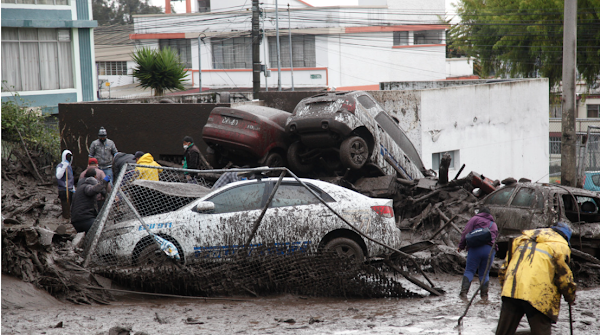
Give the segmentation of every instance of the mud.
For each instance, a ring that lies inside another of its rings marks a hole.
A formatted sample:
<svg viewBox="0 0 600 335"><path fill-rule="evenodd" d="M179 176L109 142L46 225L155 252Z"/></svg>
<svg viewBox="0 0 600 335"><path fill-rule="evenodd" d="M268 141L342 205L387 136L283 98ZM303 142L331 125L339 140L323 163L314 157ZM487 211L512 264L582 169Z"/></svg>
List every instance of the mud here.
<svg viewBox="0 0 600 335"><path fill-rule="evenodd" d="M123 334L142 332L149 334L391 334L456 334L473 335L492 334L499 316L501 303L499 285L496 278L492 278L489 304L480 304L478 297L464 319L462 329L456 328L458 318L464 313L465 303L458 298L460 276L439 275L432 278L447 292L444 296L407 299L348 299L314 298L297 295L282 295L265 298L240 297L246 301L203 301L180 299L145 297L137 295L126 295L116 296L117 301L108 306L77 306L70 304L56 303L52 306L7 306L3 297L14 287L2 279L2 334L109 334L109 330L119 327L132 330ZM600 288L578 291L577 303L573 308L574 334L596 334L600 328ZM553 326L553 334L569 334L569 320L568 307L563 301L558 323ZM529 328L524 317L520 328ZM472 295L477 284L471 286Z"/></svg>

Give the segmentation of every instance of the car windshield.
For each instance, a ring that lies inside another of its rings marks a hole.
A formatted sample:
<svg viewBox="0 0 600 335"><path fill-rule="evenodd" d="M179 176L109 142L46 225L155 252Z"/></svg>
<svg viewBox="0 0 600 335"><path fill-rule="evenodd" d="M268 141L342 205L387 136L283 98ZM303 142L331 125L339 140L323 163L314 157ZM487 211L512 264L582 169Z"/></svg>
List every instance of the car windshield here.
<svg viewBox="0 0 600 335"><path fill-rule="evenodd" d="M404 152L410 159L421 171L425 171L425 169L420 156L414 146L412 142L406 135L398 126L394 120L385 112L381 112L374 118L380 126L394 141Z"/></svg>
<svg viewBox="0 0 600 335"><path fill-rule="evenodd" d="M265 182L258 182L256 183L244 184L239 186L230 188L207 199L215 204L215 209L210 212L216 214L221 213L225 213L260 209L262 204L265 187Z"/></svg>
<svg viewBox="0 0 600 335"><path fill-rule="evenodd" d="M492 194L485 200L485 204L492 205L507 205L510 198L512 194L515 189L514 187L505 187L501 189Z"/></svg>

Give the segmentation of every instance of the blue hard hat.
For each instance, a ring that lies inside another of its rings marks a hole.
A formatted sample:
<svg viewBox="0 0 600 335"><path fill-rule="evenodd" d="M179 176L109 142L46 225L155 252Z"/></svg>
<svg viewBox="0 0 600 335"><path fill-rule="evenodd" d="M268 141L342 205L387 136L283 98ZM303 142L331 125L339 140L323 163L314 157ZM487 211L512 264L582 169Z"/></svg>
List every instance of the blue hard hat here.
<svg viewBox="0 0 600 335"><path fill-rule="evenodd" d="M572 235L572 231L570 227L565 223L561 222L558 222L556 225L551 227L554 230L561 233L567 238L567 242L571 242L570 241Z"/></svg>

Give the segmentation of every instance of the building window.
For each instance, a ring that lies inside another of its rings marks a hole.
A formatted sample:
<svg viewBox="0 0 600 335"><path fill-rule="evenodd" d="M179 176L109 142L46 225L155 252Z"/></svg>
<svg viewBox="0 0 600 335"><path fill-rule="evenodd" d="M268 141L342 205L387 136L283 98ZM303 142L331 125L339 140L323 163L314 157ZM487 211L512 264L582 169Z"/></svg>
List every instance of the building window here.
<svg viewBox="0 0 600 335"><path fill-rule="evenodd" d="M68 0L2 0L1 3L20 4L24 4L43 5L70 5L70 1Z"/></svg>
<svg viewBox="0 0 600 335"><path fill-rule="evenodd" d="M587 105L587 118L599 118L600 116L600 105Z"/></svg>
<svg viewBox="0 0 600 335"><path fill-rule="evenodd" d="M237 37L235 38L230 38L220 39L215 38L211 39L213 58L213 69L248 69L252 68L252 39L248 37Z"/></svg>
<svg viewBox="0 0 600 335"><path fill-rule="evenodd" d="M177 52L180 58L180 62L184 65L184 67L189 69L192 68L191 40L192 39L160 39L159 42L159 46L161 50L167 47L170 47Z"/></svg>
<svg viewBox="0 0 600 335"><path fill-rule="evenodd" d="M199 0L197 1L198 5L198 12L210 12L210 0Z"/></svg>
<svg viewBox="0 0 600 335"><path fill-rule="evenodd" d="M292 41L293 67L297 68L306 67L316 67L315 39L314 35L297 35L292 37ZM280 61L282 67L290 67L290 59L289 36L280 36ZM269 47L269 52L270 68L278 68L277 59L277 48L276 37L268 37Z"/></svg>
<svg viewBox="0 0 600 335"><path fill-rule="evenodd" d="M415 31L414 34L414 43L415 45L424 44L442 44L442 35L443 31L441 30L431 30L427 31Z"/></svg>
<svg viewBox="0 0 600 335"><path fill-rule="evenodd" d="M69 29L46 29L24 28L12 28L2 27L2 49L1 56L2 74L3 88L19 91L29 91L74 88L71 40L71 33Z"/></svg>
<svg viewBox="0 0 600 335"><path fill-rule="evenodd" d="M408 38L409 32L407 31L395 31L397 32L393 32L393 45L395 46L404 45L408 45L409 43L409 36Z"/></svg>
<svg viewBox="0 0 600 335"><path fill-rule="evenodd" d="M449 166L449 169L453 169L457 166L459 166L459 150L454 150L456 151L449 151L437 153L433 153L432 156L432 169L435 170L439 170L441 160L443 155L446 153L450 154L451 158L451 162Z"/></svg>
<svg viewBox="0 0 600 335"><path fill-rule="evenodd" d="M127 75L127 61L113 61L111 62L97 62L98 68L98 75Z"/></svg>

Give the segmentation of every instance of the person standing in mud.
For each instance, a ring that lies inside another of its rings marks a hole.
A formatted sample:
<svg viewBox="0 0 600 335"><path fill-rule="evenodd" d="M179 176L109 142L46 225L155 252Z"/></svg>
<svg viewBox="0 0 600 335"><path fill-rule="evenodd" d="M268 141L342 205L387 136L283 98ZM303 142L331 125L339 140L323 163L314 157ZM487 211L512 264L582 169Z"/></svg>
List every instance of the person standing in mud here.
<svg viewBox="0 0 600 335"><path fill-rule="evenodd" d="M105 128L101 127L98 133L98 139L93 141L90 147L89 152L89 157L96 158L98 162L99 167L112 181L113 175L112 169L113 159L114 156L118 151L113 141L107 138L107 132Z"/></svg>
<svg viewBox="0 0 600 335"><path fill-rule="evenodd" d="M489 272L487 269L488 257L492 262L495 255L496 250L491 251L498 234L498 228L488 207L481 207L476 215L469 220L461 235L461 239L458 247L458 251L466 249L468 252L467 256L465 272L463 277L459 297L466 299L472 281L477 270L481 286L480 295L483 300L487 300L489 287ZM489 242L487 239L480 243L476 243L470 242L474 245L467 245L467 235L477 230L483 230L488 228L490 237Z"/></svg>
<svg viewBox="0 0 600 335"><path fill-rule="evenodd" d="M71 150L64 150L62 153L62 161L56 166L56 174L58 189L58 196L60 200L62 209L62 217L70 220L71 216L70 208L74 191L74 178L71 163L72 165L73 156Z"/></svg>
<svg viewBox="0 0 600 335"><path fill-rule="evenodd" d="M557 322L560 308L560 299L562 294L569 305L573 305L575 301L576 286L571 270L568 265L570 258L571 250L569 244L572 232L569 226L563 223L559 223L554 227L523 231L521 236L515 239L509 249L504 263L499 272L499 279L502 286L502 305L496 335L514 335L523 315L527 316L532 335L551 335L551 324Z"/></svg>
<svg viewBox="0 0 600 335"><path fill-rule="evenodd" d="M200 169L201 163L200 152L197 146L193 143L194 141L191 136L185 136L183 139L183 147L185 151L183 165L183 169ZM186 178L189 183L196 183L197 173L189 172L184 172Z"/></svg>
<svg viewBox="0 0 600 335"><path fill-rule="evenodd" d="M86 170L83 171L80 175L79 180L84 180L87 169L91 169L95 169L96 173L95 178L100 182L105 176L104 172L98 168L98 161L94 158L89 158L88 162L88 166ZM108 195L111 191L111 185L108 183L105 195L100 192L97 196L97 204L98 212L102 208L106 198L106 193Z"/></svg>
<svg viewBox="0 0 600 335"><path fill-rule="evenodd" d="M78 233L81 232L87 232L93 224L98 213L96 209L96 198L98 194L105 191L110 180L110 176L106 176L100 181L96 180L96 169L87 169L84 178L78 182L77 191L74 196L71 211L71 223Z"/></svg>

